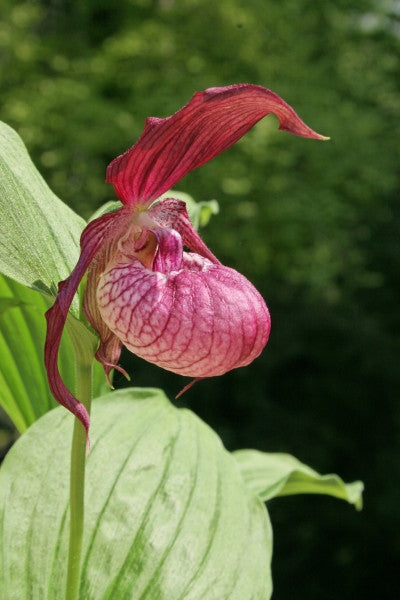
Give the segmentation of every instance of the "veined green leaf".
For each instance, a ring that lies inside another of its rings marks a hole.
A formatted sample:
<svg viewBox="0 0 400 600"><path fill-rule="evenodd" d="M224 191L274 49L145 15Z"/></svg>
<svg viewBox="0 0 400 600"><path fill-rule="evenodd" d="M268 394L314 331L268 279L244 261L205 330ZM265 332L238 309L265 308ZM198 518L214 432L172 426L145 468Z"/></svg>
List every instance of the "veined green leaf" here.
<svg viewBox="0 0 400 600"><path fill-rule="evenodd" d="M0 315L0 403L21 433L38 418L56 405L48 389L43 360L43 352L45 325L44 314L49 305L43 296L34 291L7 278L0 276L0 289L1 303L4 307L8 302L8 309ZM72 385L74 376L72 348L70 355L64 343L62 361L64 375Z"/></svg>
<svg viewBox="0 0 400 600"><path fill-rule="evenodd" d="M33 164L22 141L10 127L0 121L0 272L10 279L0 281L0 346L2 359L0 367L0 402L21 433L26 428L55 404L49 392L42 357L45 335L45 324L44 315L57 291L57 283L68 276L79 258L79 237L86 223L53 194ZM73 349L68 337L64 336L59 357L59 368L65 382L70 389L74 389L75 370ZM78 296L73 302L67 329L79 340L76 329L81 328L81 338L87 340L89 345L96 346L96 339L83 323L70 320L80 315ZM104 389L104 380L100 366L96 363L95 368L94 389L98 392ZM24 290L18 283L41 292L43 296Z"/></svg>
<svg viewBox="0 0 400 600"><path fill-rule="evenodd" d="M0 403L21 433L36 420L57 404L50 393L43 361L43 352L46 326L44 314L51 304L45 297L33 290L10 279L0 275ZM72 391L75 386L75 373L74 352L68 335L64 335L60 349L59 366L63 379ZM105 380L101 366L96 362L94 377L94 389L96 394L104 392ZM77 327L82 328L82 334L91 335L83 324L74 319Z"/></svg>
<svg viewBox="0 0 400 600"><path fill-rule="evenodd" d="M277 496L282 496L296 494L324 494L345 500L354 505L359 511L362 507L362 498L363 484L359 481L347 484L336 474L321 475L292 456L287 454L277 453L267 453L246 449L234 452L233 454L237 461L244 479L249 488L261 499L265 501Z"/></svg>
<svg viewBox="0 0 400 600"><path fill-rule="evenodd" d="M0 297L0 317L8 310L12 308L21 307L27 306L27 303L23 301L16 298L10 297Z"/></svg>
<svg viewBox="0 0 400 600"><path fill-rule="evenodd" d="M77 262L79 255L79 239L86 222L53 194L33 164L23 143L15 131L5 124L0 122L0 212L1 216L0 239L0 272L17 281L51 296L56 294L58 282L67 277ZM77 317L79 306L75 300L72 311Z"/></svg>
<svg viewBox="0 0 400 600"><path fill-rule="evenodd" d="M92 447L87 463L85 525L80 598L99 600L238 600L250 599L269 600L271 592L270 568L271 548L271 533L267 510L261 501L249 492L240 475L236 462L224 448L214 432L189 411L174 408L160 390L130 389L111 393L94 402L91 433ZM9 452L0 472L0 587L7 600L62 600L64 596L69 519L67 478L73 418L61 407L44 416L25 433Z"/></svg>

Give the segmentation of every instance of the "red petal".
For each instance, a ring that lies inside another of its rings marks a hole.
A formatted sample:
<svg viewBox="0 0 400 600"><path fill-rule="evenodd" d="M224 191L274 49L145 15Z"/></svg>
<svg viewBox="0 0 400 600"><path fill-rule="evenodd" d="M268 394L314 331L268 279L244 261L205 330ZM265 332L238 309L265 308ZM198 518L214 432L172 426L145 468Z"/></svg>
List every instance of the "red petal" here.
<svg viewBox="0 0 400 600"><path fill-rule="evenodd" d="M168 198L160 201L152 206L147 212L148 216L156 222L160 227L169 229L173 228L180 234L183 244L188 248L215 263L219 265L219 261L208 248L194 228L187 213L186 205L183 201L173 198Z"/></svg>
<svg viewBox="0 0 400 600"><path fill-rule="evenodd" d="M97 306L96 293L98 283L100 276L106 269L110 261L114 259L115 255L120 255L119 248L120 242L129 229L131 218L131 209L121 209L115 216L112 229L112 236L106 236L95 258L89 266L85 292L82 306L84 314L100 338L100 344L94 357L102 364L108 384L112 387L110 379L110 373L113 369L117 369L129 380L129 376L123 368L117 365L120 357L122 345L119 339L107 326L102 319Z"/></svg>
<svg viewBox="0 0 400 600"><path fill-rule="evenodd" d="M101 258L96 257L96 259L89 268L85 292L82 306L84 314L100 338L100 343L95 355L95 358L102 364L107 381L111 389L110 373L114 368L121 372L129 379L128 374L122 368L117 365L120 357L122 345L120 341L110 330L103 321L97 308L96 291L99 276L101 272L105 270L106 264ZM99 254L102 254L100 250Z"/></svg>
<svg viewBox="0 0 400 600"><path fill-rule="evenodd" d="M107 182L114 184L116 193L123 203L130 205L137 204L147 204L175 185L184 176L231 146L262 118L273 112L280 121L280 129L299 136L320 139L326 139L308 127L285 101L272 91L260 86L248 84L239 84L226 87L212 88L196 93L182 109L170 117L162 119L152 117L146 120L145 128L138 142L127 151L110 163L107 169Z"/></svg>
<svg viewBox="0 0 400 600"><path fill-rule="evenodd" d="M58 368L58 353L62 334L71 304L80 282L94 256L98 251L110 229L112 222L115 217L115 213L108 213L90 223L83 232L81 238L81 254L78 262L71 274L67 279L59 283L58 295L54 304L46 313L47 329L44 359L50 388L53 395L58 402L69 410L81 421L87 432L89 428L89 416L85 408L71 393L66 387L61 378Z"/></svg>
<svg viewBox="0 0 400 600"><path fill-rule="evenodd" d="M180 270L182 265L183 252L182 239L178 232L171 229L167 229L163 228L155 231L154 232L158 242L158 249L154 261L152 270L166 274Z"/></svg>
<svg viewBox="0 0 400 600"><path fill-rule="evenodd" d="M110 388L114 389L110 379L110 373L114 368L125 376L127 380L130 380L130 376L122 367L117 364L121 354L122 344L117 336L115 335L107 328L107 335L101 334L98 332L100 336L100 342L99 347L95 355L96 360L102 364L107 382ZM107 327L104 323L104 329Z"/></svg>

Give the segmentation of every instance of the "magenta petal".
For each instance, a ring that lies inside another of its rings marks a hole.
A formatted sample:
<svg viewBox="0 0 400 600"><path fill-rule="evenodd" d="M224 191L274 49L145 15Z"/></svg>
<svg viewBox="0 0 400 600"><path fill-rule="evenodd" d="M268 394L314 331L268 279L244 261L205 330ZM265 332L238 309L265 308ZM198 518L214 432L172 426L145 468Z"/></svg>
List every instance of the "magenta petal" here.
<svg viewBox="0 0 400 600"><path fill-rule="evenodd" d="M168 273L180 270L182 265L182 261L183 249L181 236L176 231L167 229L161 229L153 231L158 241L158 249L154 261L152 270L164 273Z"/></svg>
<svg viewBox="0 0 400 600"><path fill-rule="evenodd" d="M58 294L54 304L46 313L47 329L44 357L49 384L52 394L58 402L69 410L81 421L87 432L89 427L89 416L83 404L78 401L66 387L61 378L58 367L58 353L62 334L71 304L80 282L94 256L98 251L111 224L116 214L109 213L90 223L83 232L81 238L81 254L78 262L71 274L67 279L59 283Z"/></svg>
<svg viewBox="0 0 400 600"><path fill-rule="evenodd" d="M191 171L205 163L231 146L262 118L271 113L275 114L281 123L279 128L299 136L320 139L326 139L308 127L285 101L272 91L261 86L248 84L239 84L226 87L212 88L196 93L184 107L172 116L163 119L151 117L147 119L143 133L135 145L111 162L107 169L107 182L114 184L116 193L125 205L147 204L175 185L179 180Z"/></svg>
<svg viewBox="0 0 400 600"><path fill-rule="evenodd" d="M186 205L183 201L173 198L166 198L151 206L147 212L148 216L162 228L173 228L180 234L183 244L191 250L207 258L212 262L219 263L218 259L214 255L205 244L193 226L187 212Z"/></svg>
<svg viewBox="0 0 400 600"><path fill-rule="evenodd" d="M127 264L119 264L105 272L100 279L97 295L99 309L106 324L121 340L124 345L135 354L165 369L184 375L199 378L221 375L231 369L247 365L259 355L267 342L270 330L270 319L268 310L262 297L248 280L233 269L217 264L195 254L183 253L182 270L166 274L146 269L137 261Z"/></svg>
<svg viewBox="0 0 400 600"><path fill-rule="evenodd" d="M113 389L110 377L110 373L114 368L124 375L126 379L130 380L129 374L122 367L117 364L121 354L122 345L119 339L110 330L107 336L102 335L100 338L100 342L99 347L95 355L96 360L102 364L106 379L109 386Z"/></svg>

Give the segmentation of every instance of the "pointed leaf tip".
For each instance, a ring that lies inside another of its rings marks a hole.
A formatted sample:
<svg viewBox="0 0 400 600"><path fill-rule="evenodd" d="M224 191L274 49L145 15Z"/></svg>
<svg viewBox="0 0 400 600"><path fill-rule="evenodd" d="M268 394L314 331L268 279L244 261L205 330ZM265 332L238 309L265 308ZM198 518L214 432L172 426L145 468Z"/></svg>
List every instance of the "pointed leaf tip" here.
<svg viewBox="0 0 400 600"><path fill-rule="evenodd" d="M360 481L346 483L336 474L321 475L289 454L260 452L256 450L245 449L233 452L243 477L250 490L265 502L277 496L283 496L297 494L323 494L344 500L354 505L357 510L362 510L362 493L365 485Z"/></svg>

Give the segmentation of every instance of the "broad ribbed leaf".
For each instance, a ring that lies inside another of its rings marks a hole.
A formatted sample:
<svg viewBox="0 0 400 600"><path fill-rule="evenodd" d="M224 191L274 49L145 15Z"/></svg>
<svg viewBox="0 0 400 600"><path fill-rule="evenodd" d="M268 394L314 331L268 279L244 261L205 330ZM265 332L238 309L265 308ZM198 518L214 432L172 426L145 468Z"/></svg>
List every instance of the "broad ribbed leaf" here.
<svg viewBox="0 0 400 600"><path fill-rule="evenodd" d="M51 304L44 296L0 274L0 404L8 414L19 431L22 432L47 411L57 405L50 392L44 367L43 352L46 325L44 314ZM74 389L75 381L74 353L68 335L64 335L61 347L59 365L64 380ZM96 362L94 381L94 388L97 393L104 389L105 379L101 367ZM74 319L74 324L80 329L80 335L91 335L81 323Z"/></svg>
<svg viewBox="0 0 400 600"><path fill-rule="evenodd" d="M271 535L268 514L259 499L250 494L231 455L224 449L215 433L189 411L174 409L160 390L132 389L111 393L94 402L91 433L92 447L87 463L86 523L83 544L83 570L79 598L90 600L241 600L248 599L269 600L271 591L270 573ZM46 415L26 432L8 454L0 472L0 587L7 600L62 600L65 586L68 524L68 492L67 477L73 417L59 407Z"/></svg>
<svg viewBox="0 0 400 600"><path fill-rule="evenodd" d="M296 494L324 494L345 500L354 505L359 511L362 507L362 499L363 483L358 481L346 485L337 474L321 475L292 456L287 454L275 453L265 453L254 450L239 450L233 454L239 465L243 478L250 489L261 499L265 501L277 496L282 496Z"/></svg>
<svg viewBox="0 0 400 600"><path fill-rule="evenodd" d="M21 283L50 295L56 295L58 281L65 279L73 268L79 256L79 237L85 225L83 220L53 194L33 164L23 143L15 131L5 124L0 122L0 212L1 216L0 235L0 272ZM75 302L73 311L77 316L79 303Z"/></svg>

